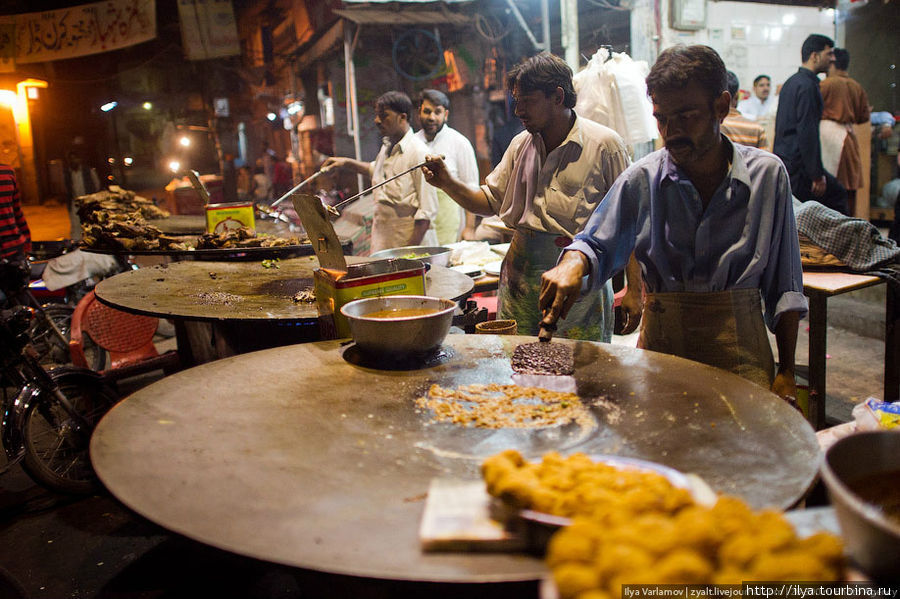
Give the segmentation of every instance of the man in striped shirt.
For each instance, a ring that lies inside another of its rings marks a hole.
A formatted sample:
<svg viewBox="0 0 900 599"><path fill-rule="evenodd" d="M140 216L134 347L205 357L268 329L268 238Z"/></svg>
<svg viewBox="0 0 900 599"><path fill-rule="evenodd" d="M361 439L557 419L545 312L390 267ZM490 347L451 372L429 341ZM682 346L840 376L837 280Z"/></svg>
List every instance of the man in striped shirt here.
<svg viewBox="0 0 900 599"><path fill-rule="evenodd" d="M24 261L27 253L31 250L30 231L21 209L19 191L13 168L7 165L0 165L0 259L8 259L12 261Z"/></svg>
<svg viewBox="0 0 900 599"><path fill-rule="evenodd" d="M729 112L722 123L720 131L733 142L766 150L767 142L765 128L758 123L746 118L737 110L739 81L737 77L730 69L727 73L727 80L728 90L731 95L731 104Z"/></svg>

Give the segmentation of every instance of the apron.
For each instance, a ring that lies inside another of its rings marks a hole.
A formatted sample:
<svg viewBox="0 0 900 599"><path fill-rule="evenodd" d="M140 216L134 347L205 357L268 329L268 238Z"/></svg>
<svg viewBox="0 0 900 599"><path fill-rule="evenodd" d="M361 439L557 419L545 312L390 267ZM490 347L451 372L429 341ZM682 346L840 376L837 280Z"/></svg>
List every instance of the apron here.
<svg viewBox="0 0 900 599"><path fill-rule="evenodd" d="M774 359L762 316L762 305L759 290L754 288L702 293L680 292L647 294L643 311L639 347L685 358L729 371L769 389L774 378Z"/></svg>
<svg viewBox="0 0 900 599"><path fill-rule="evenodd" d="M822 163L824 169L837 178L840 161L845 139L848 134L848 126L829 120L820 120L820 139Z"/></svg>
<svg viewBox="0 0 900 599"><path fill-rule="evenodd" d="M371 253L386 249L409 246L414 229L415 220L414 216L419 208L406 204L388 204L375 202L372 230ZM438 245L435 231L432 224L418 245L434 247Z"/></svg>
<svg viewBox="0 0 900 599"><path fill-rule="evenodd" d="M555 266L562 248L572 241L566 237L519 227L516 231L502 264L498 292L497 319L516 319L519 335L537 335L542 317L539 307L539 298L542 274ZM611 342L614 323L612 282L608 281L599 290L583 295L573 306L566 318L558 321L556 335L564 338Z"/></svg>
<svg viewBox="0 0 900 599"><path fill-rule="evenodd" d="M459 241L461 228L461 218L462 208L442 190L437 188L438 210L434 227L437 238L437 245L443 246Z"/></svg>

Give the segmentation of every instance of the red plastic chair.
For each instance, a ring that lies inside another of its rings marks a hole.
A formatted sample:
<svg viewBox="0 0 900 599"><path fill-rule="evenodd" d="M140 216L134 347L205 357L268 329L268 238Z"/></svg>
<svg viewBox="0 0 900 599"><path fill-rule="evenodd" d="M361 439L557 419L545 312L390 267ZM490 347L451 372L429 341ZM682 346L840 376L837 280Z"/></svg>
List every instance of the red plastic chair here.
<svg viewBox="0 0 900 599"><path fill-rule="evenodd" d="M96 299L94 291L91 291L79 302L73 314L71 323L70 352L73 364L90 369L84 350L84 334L88 335L96 345L108 352L110 359L110 367L99 373L113 381L162 368L167 375L179 368L180 360L177 351L171 350L159 355L153 343L153 338L158 325L159 318L132 314L104 305Z"/></svg>

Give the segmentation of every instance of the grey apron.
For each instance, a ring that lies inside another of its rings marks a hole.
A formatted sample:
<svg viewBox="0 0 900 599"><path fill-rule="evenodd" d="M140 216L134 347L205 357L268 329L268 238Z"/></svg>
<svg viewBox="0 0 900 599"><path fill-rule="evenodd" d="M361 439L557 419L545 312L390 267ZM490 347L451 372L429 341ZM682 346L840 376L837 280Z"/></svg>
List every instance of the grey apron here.
<svg viewBox="0 0 900 599"><path fill-rule="evenodd" d="M516 231L502 265L499 284L497 319L513 319L517 321L519 335L537 335L542 317L539 307L541 275L556 265L561 249L571 241L568 237L528 229L520 226ZM614 323L612 283L608 280L599 290L582 296L574 305L565 319L559 320L556 335L567 338L611 342Z"/></svg>
<svg viewBox="0 0 900 599"><path fill-rule="evenodd" d="M762 304L759 290L754 288L701 293L681 292L648 294L645 298L639 347L682 357L735 373L768 389L774 378L774 359L762 315Z"/></svg>

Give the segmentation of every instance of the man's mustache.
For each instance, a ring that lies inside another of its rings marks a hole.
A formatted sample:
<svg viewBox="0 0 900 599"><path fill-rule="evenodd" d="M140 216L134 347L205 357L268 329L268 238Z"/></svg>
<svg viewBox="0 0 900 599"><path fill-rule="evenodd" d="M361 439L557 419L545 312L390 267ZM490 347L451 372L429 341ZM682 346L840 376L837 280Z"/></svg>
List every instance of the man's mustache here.
<svg viewBox="0 0 900 599"><path fill-rule="evenodd" d="M693 148L694 146L693 142L688 138L675 138L673 139L669 139L665 141L665 145L666 149L675 149L684 147Z"/></svg>

